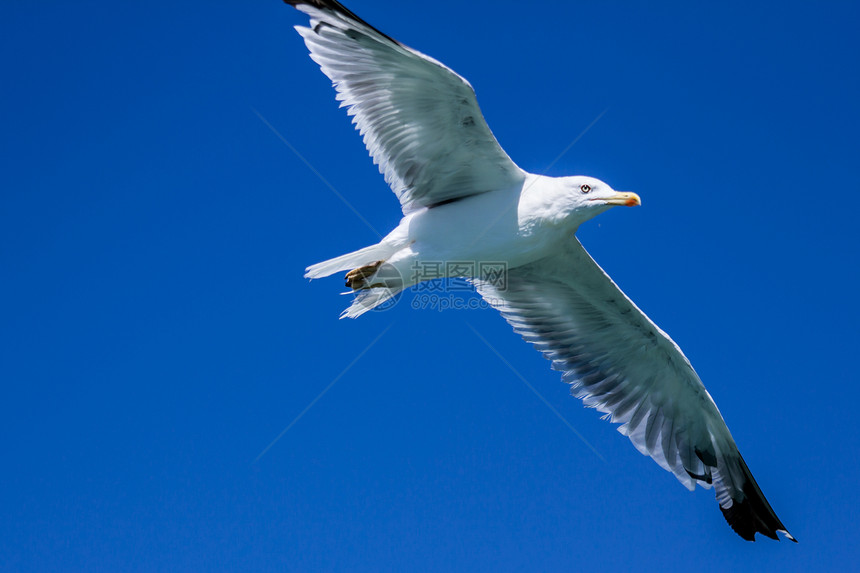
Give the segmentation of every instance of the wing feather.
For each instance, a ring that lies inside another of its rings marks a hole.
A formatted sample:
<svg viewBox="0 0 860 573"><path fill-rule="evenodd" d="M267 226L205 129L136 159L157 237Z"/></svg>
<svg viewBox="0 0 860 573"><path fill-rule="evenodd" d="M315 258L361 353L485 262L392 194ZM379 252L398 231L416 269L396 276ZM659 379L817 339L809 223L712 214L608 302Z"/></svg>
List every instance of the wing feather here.
<svg viewBox="0 0 860 573"><path fill-rule="evenodd" d="M330 0L284 0L310 16L310 27L297 27L309 50L311 57L334 83L341 106L346 107L370 154L399 200L404 213L476 194L520 185L525 176L499 145L484 119L471 86L466 80L439 62L403 45L375 29L337 2Z"/></svg>
<svg viewBox="0 0 860 573"><path fill-rule="evenodd" d="M776 539L778 530L793 540L768 503L745 464L716 405L680 348L626 297L575 239L563 252L509 271L497 282L475 281L481 295L494 306L523 338L537 347L571 387L571 393L607 416L641 453L649 456L691 490L697 485L715 488L717 500L729 524L744 538L753 540L756 531Z"/></svg>

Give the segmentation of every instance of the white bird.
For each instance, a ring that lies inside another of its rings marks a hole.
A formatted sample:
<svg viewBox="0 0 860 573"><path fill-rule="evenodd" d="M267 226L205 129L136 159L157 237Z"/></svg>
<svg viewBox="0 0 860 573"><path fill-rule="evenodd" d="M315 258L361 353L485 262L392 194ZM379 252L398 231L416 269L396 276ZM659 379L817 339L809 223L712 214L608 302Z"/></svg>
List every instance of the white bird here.
<svg viewBox="0 0 860 573"><path fill-rule="evenodd" d="M572 387L571 393L615 422L640 452L651 457L689 489L714 487L720 508L731 527L743 538L754 542L756 532L778 540L777 531L794 541L757 486L711 396L679 347L626 297L573 236L580 224L615 205L640 205L635 193L617 192L600 180L583 176L553 178L524 172L503 151L484 120L470 83L447 67L379 32L335 0L284 0L310 17L310 27L297 26L314 60L329 77L379 169L401 203L404 216L400 224L377 244L309 267L305 277L316 278L347 270L346 280L357 296L341 317L357 317L409 287L425 280L455 276L467 277L525 340L535 345ZM472 261L471 265L444 265L451 261Z"/></svg>

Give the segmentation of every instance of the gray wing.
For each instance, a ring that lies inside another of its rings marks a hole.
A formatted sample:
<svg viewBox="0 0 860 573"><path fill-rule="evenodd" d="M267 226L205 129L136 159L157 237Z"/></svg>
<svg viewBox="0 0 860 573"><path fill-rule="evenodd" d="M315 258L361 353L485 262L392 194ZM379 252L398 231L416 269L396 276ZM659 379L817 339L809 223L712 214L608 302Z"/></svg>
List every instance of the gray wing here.
<svg viewBox="0 0 860 573"><path fill-rule="evenodd" d="M284 0L310 16L310 27L295 27L304 39L312 58L332 81L337 91L337 99L347 108L375 163L400 201L404 213L422 207L429 207L471 195L521 184L525 176L498 144L482 115L472 88L467 81L442 64L388 37L366 23L336 1L322 0Z"/></svg>
<svg viewBox="0 0 860 573"><path fill-rule="evenodd" d="M479 291L527 341L535 345L572 386L571 393L615 423L641 453L650 456L692 491L697 483L706 488L714 487L721 510L732 528L745 539L754 540L756 531L776 539L778 530L793 540L766 500L747 467L715 403L679 347L633 304L574 239L563 252L509 271L497 282L475 281Z"/></svg>

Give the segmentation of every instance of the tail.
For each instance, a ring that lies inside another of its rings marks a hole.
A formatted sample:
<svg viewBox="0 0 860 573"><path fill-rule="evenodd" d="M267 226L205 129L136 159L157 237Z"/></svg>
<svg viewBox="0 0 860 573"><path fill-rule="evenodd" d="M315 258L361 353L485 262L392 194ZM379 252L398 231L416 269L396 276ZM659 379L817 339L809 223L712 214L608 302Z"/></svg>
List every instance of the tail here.
<svg viewBox="0 0 860 573"><path fill-rule="evenodd" d="M381 244L372 245L351 253L312 265L306 268L305 277L311 279L326 277L338 272L352 269L367 265L379 260L384 260L390 257L396 251L388 245Z"/></svg>
<svg viewBox="0 0 860 573"><path fill-rule="evenodd" d="M346 286L352 288L356 296L351 305L341 314L340 318L356 318L368 311L378 307L389 301L405 288L403 277L394 265L381 260L368 265L357 268L346 274Z"/></svg>
<svg viewBox="0 0 860 573"><path fill-rule="evenodd" d="M346 276L346 284L356 295L351 305L341 314L339 318L355 318L391 300L405 288L403 278L394 266L384 262L397 250L388 245L377 244L310 266L306 270L305 277L311 279L329 276L337 272L352 269Z"/></svg>
<svg viewBox="0 0 860 573"><path fill-rule="evenodd" d="M350 306L342 312L339 318L356 318L371 310L379 307L385 303L390 301L403 290L403 286L395 287L376 287L365 290L355 292L355 298ZM383 307L382 309L387 309L387 307Z"/></svg>

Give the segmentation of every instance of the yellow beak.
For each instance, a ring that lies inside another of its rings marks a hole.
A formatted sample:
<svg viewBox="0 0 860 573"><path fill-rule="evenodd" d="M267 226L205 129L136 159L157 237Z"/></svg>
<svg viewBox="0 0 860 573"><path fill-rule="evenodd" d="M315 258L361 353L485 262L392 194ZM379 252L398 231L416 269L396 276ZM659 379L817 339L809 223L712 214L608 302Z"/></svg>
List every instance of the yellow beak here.
<svg viewBox="0 0 860 573"><path fill-rule="evenodd" d="M641 199L636 193L628 192L619 192L603 200L609 205L620 206L641 206Z"/></svg>

